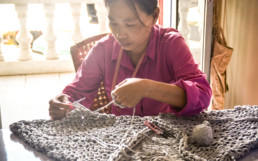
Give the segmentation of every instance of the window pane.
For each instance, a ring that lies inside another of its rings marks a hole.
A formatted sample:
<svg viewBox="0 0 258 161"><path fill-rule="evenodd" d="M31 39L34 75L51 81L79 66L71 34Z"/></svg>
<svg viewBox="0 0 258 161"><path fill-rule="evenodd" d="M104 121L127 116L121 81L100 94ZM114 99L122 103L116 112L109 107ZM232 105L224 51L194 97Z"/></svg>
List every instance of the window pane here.
<svg viewBox="0 0 258 161"><path fill-rule="evenodd" d="M202 66L203 66L202 61L203 56L202 52L203 44L203 28L204 12L205 0L179 0L178 7L178 19L177 28L183 36L188 44L191 51L195 60L198 64L199 65L199 69L203 69Z"/></svg>

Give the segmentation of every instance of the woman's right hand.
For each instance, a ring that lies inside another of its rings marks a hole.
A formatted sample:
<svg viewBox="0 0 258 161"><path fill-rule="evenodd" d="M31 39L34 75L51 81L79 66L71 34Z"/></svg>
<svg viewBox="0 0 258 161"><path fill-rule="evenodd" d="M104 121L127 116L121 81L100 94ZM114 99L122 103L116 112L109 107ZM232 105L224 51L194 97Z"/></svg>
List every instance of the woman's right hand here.
<svg viewBox="0 0 258 161"><path fill-rule="evenodd" d="M49 101L49 116L50 116L52 120L57 120L61 119L66 116L67 113L71 111L70 107L71 105L68 99L68 96L64 94L60 94L62 95L59 95Z"/></svg>

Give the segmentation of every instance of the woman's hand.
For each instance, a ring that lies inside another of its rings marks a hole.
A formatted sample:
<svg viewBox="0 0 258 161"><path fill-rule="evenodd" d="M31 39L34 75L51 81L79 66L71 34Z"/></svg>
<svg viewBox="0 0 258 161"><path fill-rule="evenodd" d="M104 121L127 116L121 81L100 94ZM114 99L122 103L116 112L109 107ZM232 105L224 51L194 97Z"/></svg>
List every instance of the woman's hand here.
<svg viewBox="0 0 258 161"><path fill-rule="evenodd" d="M131 78L127 79L126 79L116 86L115 90L113 90L111 94L116 103L124 107L133 107L144 97L156 100L162 102L167 103L173 106L178 108L179 110L183 108L186 104L187 102L186 95L186 91L180 87L175 85L156 81L148 79Z"/></svg>
<svg viewBox="0 0 258 161"><path fill-rule="evenodd" d="M64 94L60 94L62 95L59 95L49 101L49 106L50 104L49 110L49 114L52 120L57 120L61 119L66 116L66 115L70 110L71 112L70 105L68 100L68 96Z"/></svg>
<svg viewBox="0 0 258 161"><path fill-rule="evenodd" d="M116 103L124 107L133 107L138 103L139 103L142 98L144 97L145 87L144 83L144 79L134 78L129 78L127 79L126 79L117 85L116 84L116 88L111 93Z"/></svg>

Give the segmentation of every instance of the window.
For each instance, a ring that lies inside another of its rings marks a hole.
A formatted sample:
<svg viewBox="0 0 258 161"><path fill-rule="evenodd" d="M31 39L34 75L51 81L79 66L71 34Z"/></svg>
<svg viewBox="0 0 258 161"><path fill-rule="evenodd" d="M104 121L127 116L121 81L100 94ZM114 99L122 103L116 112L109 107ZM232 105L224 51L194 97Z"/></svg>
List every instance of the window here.
<svg viewBox="0 0 258 161"><path fill-rule="evenodd" d="M195 60L198 64L200 69L204 72L209 76L210 65L211 47L212 22L212 0L168 0L163 2L163 27L172 27L178 30L183 36L188 44L191 51Z"/></svg>

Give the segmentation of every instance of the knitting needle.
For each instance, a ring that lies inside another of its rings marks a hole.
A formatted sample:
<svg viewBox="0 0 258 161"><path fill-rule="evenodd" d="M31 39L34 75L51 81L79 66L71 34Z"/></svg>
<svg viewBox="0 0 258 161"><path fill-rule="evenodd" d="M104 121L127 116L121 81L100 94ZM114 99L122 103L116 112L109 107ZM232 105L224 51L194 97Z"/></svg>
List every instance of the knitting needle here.
<svg viewBox="0 0 258 161"><path fill-rule="evenodd" d="M122 106L118 104L117 104L113 98L113 100L109 102L109 103L102 107L94 111L94 112L98 112L104 109L114 103L116 103L116 104L117 105L122 108L126 108ZM74 103L68 103L70 104L69 108L72 109L74 109L74 104L78 103L85 99L85 97L83 98L78 100L73 102Z"/></svg>
<svg viewBox="0 0 258 161"><path fill-rule="evenodd" d="M94 112L98 112L109 106L113 103L114 103L114 100L110 101L109 103L102 107L94 111Z"/></svg>
<svg viewBox="0 0 258 161"><path fill-rule="evenodd" d="M74 105L80 102L86 98L84 97L78 100L73 102L74 103L68 103L70 104L69 108L72 109L74 109Z"/></svg>
<svg viewBox="0 0 258 161"><path fill-rule="evenodd" d="M121 108L125 108L125 107L119 104L113 99L113 100L109 102L109 103L102 107L94 111L94 112L98 112L104 109L112 104L113 104L120 107ZM113 97L112 96L112 98L113 98Z"/></svg>

